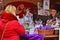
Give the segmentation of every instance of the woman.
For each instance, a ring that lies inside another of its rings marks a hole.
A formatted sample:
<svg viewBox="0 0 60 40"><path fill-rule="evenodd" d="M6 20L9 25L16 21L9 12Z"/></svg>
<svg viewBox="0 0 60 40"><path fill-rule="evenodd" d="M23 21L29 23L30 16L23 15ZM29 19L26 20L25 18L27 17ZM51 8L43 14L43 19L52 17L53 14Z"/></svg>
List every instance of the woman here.
<svg viewBox="0 0 60 40"><path fill-rule="evenodd" d="M50 12L50 19L55 19L57 17L58 13L59 12L55 9L51 9Z"/></svg>
<svg viewBox="0 0 60 40"><path fill-rule="evenodd" d="M25 23L27 23L31 25L33 23L33 19L32 18L33 14L31 13L29 8L27 8L26 11L26 16L24 17Z"/></svg>
<svg viewBox="0 0 60 40"><path fill-rule="evenodd" d="M52 27L56 27L56 19L58 15L58 11L56 9L52 9L50 10L50 14L49 18L51 22L52 26L51 24Z"/></svg>
<svg viewBox="0 0 60 40"><path fill-rule="evenodd" d="M8 24L6 28L6 31L5 31L3 40L20 40L19 37L19 35L24 35L25 33L24 27L18 23L16 16L16 7L11 5L8 5L2 15L2 19L0 21L0 38L1 40L1 36L5 26L8 21Z"/></svg>
<svg viewBox="0 0 60 40"><path fill-rule="evenodd" d="M25 14L26 16L26 9L24 5L22 4L17 7L18 13L17 13L19 16L19 18L23 18L24 16Z"/></svg>
<svg viewBox="0 0 60 40"><path fill-rule="evenodd" d="M17 9L17 15L19 16L18 19L19 21L23 26L24 22L24 17L26 12L24 11L26 11L24 5L22 4L18 6Z"/></svg>

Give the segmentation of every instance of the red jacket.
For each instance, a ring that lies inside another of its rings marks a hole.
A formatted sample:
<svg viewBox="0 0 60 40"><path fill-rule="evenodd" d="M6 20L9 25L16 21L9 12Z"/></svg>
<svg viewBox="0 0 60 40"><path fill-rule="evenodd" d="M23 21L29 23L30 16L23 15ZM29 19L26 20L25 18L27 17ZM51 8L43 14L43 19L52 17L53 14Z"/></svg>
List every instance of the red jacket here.
<svg viewBox="0 0 60 40"><path fill-rule="evenodd" d="M4 35L4 39L2 40L20 40L19 37L19 35L24 35L25 33L24 27L18 23L18 22L14 16L11 15L13 14L8 13L8 15L5 11L4 14L3 12L4 16L1 16L4 18L0 20L0 38L1 40L1 36L4 29L4 27L8 21L8 24ZM5 14L6 14L7 15L5 15Z"/></svg>

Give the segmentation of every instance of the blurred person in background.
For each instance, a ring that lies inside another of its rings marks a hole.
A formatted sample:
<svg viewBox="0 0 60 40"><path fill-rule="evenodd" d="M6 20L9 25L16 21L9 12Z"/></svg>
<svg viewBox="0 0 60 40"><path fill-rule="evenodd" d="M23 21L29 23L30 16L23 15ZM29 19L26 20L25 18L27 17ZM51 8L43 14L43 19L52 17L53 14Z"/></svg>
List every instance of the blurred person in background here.
<svg viewBox="0 0 60 40"><path fill-rule="evenodd" d="M50 9L50 19L55 19L57 17L58 13L59 12L55 9Z"/></svg>
<svg viewBox="0 0 60 40"><path fill-rule="evenodd" d="M33 18L33 14L31 13L29 8L26 9L26 14L24 18L25 22L29 22L27 23L32 24L33 20L32 16Z"/></svg>
<svg viewBox="0 0 60 40"><path fill-rule="evenodd" d="M36 5L35 7L31 8L30 11L33 15L33 22L36 23L35 21L36 21L38 17L38 13Z"/></svg>
<svg viewBox="0 0 60 40"><path fill-rule="evenodd" d="M17 13L19 16L19 18L23 18L26 13L26 9L24 5L25 4L20 4L17 8L18 13Z"/></svg>
<svg viewBox="0 0 60 40"><path fill-rule="evenodd" d="M49 19L50 20L53 27L56 27L56 23L58 14L59 14L57 10L53 8L50 10L50 14Z"/></svg>
<svg viewBox="0 0 60 40"><path fill-rule="evenodd" d="M0 21L0 39L1 39L3 31L4 31L4 28L6 25L7 22L8 24L5 31L3 36L3 40L20 40L19 35L21 36L25 34L25 30L23 26L22 25L18 23L16 16L16 7L11 5L8 5L3 13L1 18L2 18Z"/></svg>
<svg viewBox="0 0 60 40"><path fill-rule="evenodd" d="M19 16L18 19L21 24L25 23L24 22L24 17L26 14L26 9L24 5L25 4L20 4L17 8L17 16Z"/></svg>

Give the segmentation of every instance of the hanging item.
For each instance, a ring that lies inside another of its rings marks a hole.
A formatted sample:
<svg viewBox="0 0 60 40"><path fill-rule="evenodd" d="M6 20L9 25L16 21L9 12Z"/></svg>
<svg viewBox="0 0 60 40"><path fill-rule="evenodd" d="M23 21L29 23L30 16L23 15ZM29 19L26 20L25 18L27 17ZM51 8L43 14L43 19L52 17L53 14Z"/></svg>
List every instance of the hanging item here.
<svg viewBox="0 0 60 40"><path fill-rule="evenodd" d="M50 0L44 0L43 3L43 10L46 10L41 14L47 15L45 16L50 15L49 12L50 4Z"/></svg>
<svg viewBox="0 0 60 40"><path fill-rule="evenodd" d="M43 10L42 9L43 7L40 3L40 2L37 3L38 11L38 15L41 15Z"/></svg>
<svg viewBox="0 0 60 40"><path fill-rule="evenodd" d="M50 0L44 0L43 3L43 9L48 10L49 10L50 4Z"/></svg>

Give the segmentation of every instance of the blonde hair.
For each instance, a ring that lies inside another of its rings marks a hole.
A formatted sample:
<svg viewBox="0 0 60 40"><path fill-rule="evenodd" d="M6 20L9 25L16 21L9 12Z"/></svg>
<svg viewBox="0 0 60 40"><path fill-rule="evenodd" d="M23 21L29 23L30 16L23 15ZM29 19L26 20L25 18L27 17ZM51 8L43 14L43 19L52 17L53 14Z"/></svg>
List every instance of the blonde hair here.
<svg viewBox="0 0 60 40"><path fill-rule="evenodd" d="M6 11L10 12L11 14L16 15L16 7L11 5L8 5L5 10Z"/></svg>

